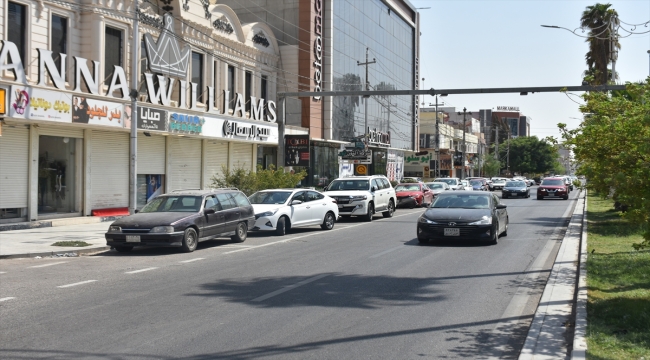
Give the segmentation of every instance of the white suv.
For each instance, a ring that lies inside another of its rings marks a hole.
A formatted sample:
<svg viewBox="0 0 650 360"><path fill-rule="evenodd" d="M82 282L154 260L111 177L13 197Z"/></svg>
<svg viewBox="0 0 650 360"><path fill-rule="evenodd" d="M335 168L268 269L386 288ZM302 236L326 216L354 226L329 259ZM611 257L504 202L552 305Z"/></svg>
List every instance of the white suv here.
<svg viewBox="0 0 650 360"><path fill-rule="evenodd" d="M465 189L459 178L451 177L447 177L449 178L437 178L432 181L437 182L443 182L448 184L452 191L453 190L463 190Z"/></svg>
<svg viewBox="0 0 650 360"><path fill-rule="evenodd" d="M327 195L337 200L338 207L340 216L361 216L367 221L371 221L375 213L381 212L384 217L388 218L392 217L395 210L396 200L396 196L395 191L386 177L381 175L374 175L372 176L354 176L335 179L328 186L325 190Z"/></svg>

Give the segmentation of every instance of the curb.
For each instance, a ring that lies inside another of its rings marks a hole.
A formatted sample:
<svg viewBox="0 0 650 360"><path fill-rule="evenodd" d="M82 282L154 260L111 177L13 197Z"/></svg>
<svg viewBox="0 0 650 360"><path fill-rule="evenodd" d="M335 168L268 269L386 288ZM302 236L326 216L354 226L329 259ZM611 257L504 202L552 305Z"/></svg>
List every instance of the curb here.
<svg viewBox="0 0 650 360"><path fill-rule="evenodd" d="M112 248L109 246L102 246L100 247L86 248L84 249L63 251L55 251L32 253L18 254L0 255L0 259L7 259L28 258L32 258L37 256L46 257L52 256L60 254L67 254L74 253L78 255L95 253L107 251Z"/></svg>
<svg viewBox="0 0 650 360"><path fill-rule="evenodd" d="M124 216L111 216L99 217L89 216L87 217L80 217L64 218L48 220L0 224L0 232L16 230L26 230L31 229L53 227L73 225L80 225L114 221Z"/></svg>
<svg viewBox="0 0 650 360"><path fill-rule="evenodd" d="M587 270L586 266L587 260L587 195L585 189L585 209L583 219L583 223L580 250L579 278L577 287L576 310L576 314L572 353L571 354L571 359L581 360L586 359L587 343L585 338L586 334L587 320L587 284L586 280L587 274Z"/></svg>

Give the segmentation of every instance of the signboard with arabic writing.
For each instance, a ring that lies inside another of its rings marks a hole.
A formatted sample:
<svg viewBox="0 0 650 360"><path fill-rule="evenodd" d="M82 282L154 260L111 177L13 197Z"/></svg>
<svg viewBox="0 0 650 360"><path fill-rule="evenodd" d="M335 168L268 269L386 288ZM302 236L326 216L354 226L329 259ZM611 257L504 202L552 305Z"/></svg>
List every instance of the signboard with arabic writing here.
<svg viewBox="0 0 650 360"><path fill-rule="evenodd" d="M159 131L167 131L168 126L167 117L167 112L165 111L148 107L138 106L137 122L137 126L139 129Z"/></svg>
<svg viewBox="0 0 650 360"><path fill-rule="evenodd" d="M349 161L354 164L372 164L372 150L354 149L345 149L339 153L341 160Z"/></svg>
<svg viewBox="0 0 650 360"><path fill-rule="evenodd" d="M99 125L119 127L123 127L122 114L123 108L123 104L97 100L79 96L73 96L72 105L72 123L82 123L94 125Z"/></svg>
<svg viewBox="0 0 650 360"><path fill-rule="evenodd" d="M406 157L406 161L408 165L428 165L430 161L431 159L432 161L432 154L427 154L429 155L418 156L412 155L414 156L408 156Z"/></svg>
<svg viewBox="0 0 650 360"><path fill-rule="evenodd" d="M13 86L9 106L9 117L23 119L52 121L69 123L72 121L70 99L70 95L59 91L51 91L25 86Z"/></svg>

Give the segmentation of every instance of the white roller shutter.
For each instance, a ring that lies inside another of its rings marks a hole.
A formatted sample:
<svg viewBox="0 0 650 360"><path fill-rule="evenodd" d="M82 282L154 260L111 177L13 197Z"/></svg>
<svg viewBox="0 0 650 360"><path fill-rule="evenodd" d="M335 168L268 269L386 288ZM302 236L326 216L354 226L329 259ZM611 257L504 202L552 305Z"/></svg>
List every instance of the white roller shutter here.
<svg viewBox="0 0 650 360"><path fill-rule="evenodd" d="M167 176L170 182L168 188L172 190L181 189L199 189L201 186L201 140L197 139L171 138L170 172Z"/></svg>
<svg viewBox="0 0 650 360"><path fill-rule="evenodd" d="M28 176L29 154L29 130L23 126L13 127L4 126L2 129L2 135L0 138L0 208L26 208L28 205L28 188L29 180Z"/></svg>
<svg viewBox="0 0 650 360"><path fill-rule="evenodd" d="M138 135L137 145L138 149L137 160L137 174L165 174L165 136L152 136L148 137L143 135Z"/></svg>
<svg viewBox="0 0 650 360"><path fill-rule="evenodd" d="M82 138L84 137L83 128L74 127L58 126L54 127L46 126L40 126L38 131L39 135L56 136L61 137Z"/></svg>
<svg viewBox="0 0 650 360"><path fill-rule="evenodd" d="M239 168L243 168L248 170L252 170L252 155L253 151L252 144L244 143L233 143L232 152L232 169Z"/></svg>
<svg viewBox="0 0 650 360"><path fill-rule="evenodd" d="M212 181L211 180L212 176L216 175L218 176L222 175L222 166L228 167L228 142L211 141L213 140L207 142L205 150L204 179L206 186L207 187L211 186Z"/></svg>
<svg viewBox="0 0 650 360"><path fill-rule="evenodd" d="M99 209L123 207L129 207L129 133L117 132L95 131L93 129L91 142L90 166L91 189L90 194L91 198L90 205L91 210Z"/></svg>

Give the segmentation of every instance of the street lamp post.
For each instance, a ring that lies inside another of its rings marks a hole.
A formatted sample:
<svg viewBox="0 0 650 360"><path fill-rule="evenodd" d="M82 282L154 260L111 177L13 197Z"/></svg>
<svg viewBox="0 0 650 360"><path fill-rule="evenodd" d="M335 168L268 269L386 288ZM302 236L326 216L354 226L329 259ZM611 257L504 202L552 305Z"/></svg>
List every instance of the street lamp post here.
<svg viewBox="0 0 650 360"><path fill-rule="evenodd" d="M365 83L366 81L365 91L369 91L368 67L367 65L377 63L374 57L372 61L368 61L368 55L369 49L367 46L366 51L366 61L362 63L357 60L357 66L365 66ZM369 133L368 128L368 99L370 96L365 96L364 122L364 140L366 144L369 144L368 137Z"/></svg>
<svg viewBox="0 0 650 360"><path fill-rule="evenodd" d="M464 106L462 113L458 111L458 115L463 115L463 121L462 125L463 135L462 152L461 167L461 180L464 179L465 171L466 145L465 132L466 120L466 115L468 114L472 115L472 113L471 112L467 112L467 110Z"/></svg>

